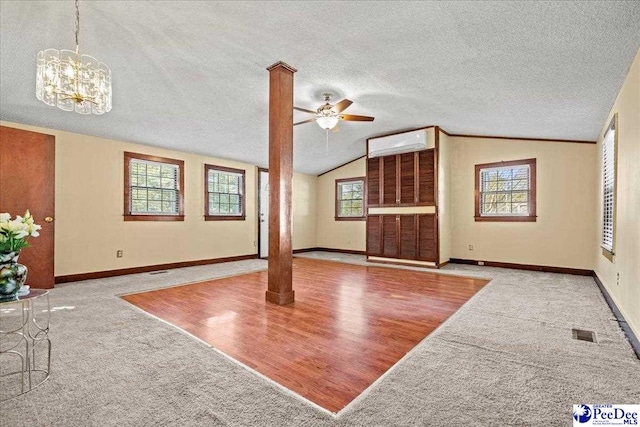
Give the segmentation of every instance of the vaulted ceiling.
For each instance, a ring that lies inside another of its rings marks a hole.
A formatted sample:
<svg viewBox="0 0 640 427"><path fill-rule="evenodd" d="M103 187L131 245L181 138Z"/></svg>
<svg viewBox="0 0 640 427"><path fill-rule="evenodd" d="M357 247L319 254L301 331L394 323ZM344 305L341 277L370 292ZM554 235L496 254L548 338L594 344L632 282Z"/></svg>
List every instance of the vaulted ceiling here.
<svg viewBox="0 0 640 427"><path fill-rule="evenodd" d="M374 123L341 123L339 133L330 132L327 148L324 131L313 123L294 127L294 169L306 173L320 173L364 154L366 138L383 133L435 124L455 133L586 140L596 140L640 43L640 2L327 2L81 1L80 50L110 65L113 75L113 110L102 116L83 116L46 106L35 98L35 61L37 52L47 48L74 49L74 7L72 1L4 1L0 1L0 119L243 161L266 167L268 146L268 66L281 59L300 70L295 75L295 106L314 109L322 102L321 93L328 91L355 102L346 113L376 116ZM296 113L295 120L309 117L303 113Z"/></svg>

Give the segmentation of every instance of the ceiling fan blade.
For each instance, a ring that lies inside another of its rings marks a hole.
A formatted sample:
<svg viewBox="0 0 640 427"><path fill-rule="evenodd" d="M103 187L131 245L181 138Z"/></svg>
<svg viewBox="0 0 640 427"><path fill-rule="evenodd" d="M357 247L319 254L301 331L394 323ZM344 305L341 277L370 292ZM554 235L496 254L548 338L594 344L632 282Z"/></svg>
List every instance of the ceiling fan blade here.
<svg viewBox="0 0 640 427"><path fill-rule="evenodd" d="M338 123L332 130L333 133L339 133L340 131L340 127Z"/></svg>
<svg viewBox="0 0 640 427"><path fill-rule="evenodd" d="M347 99L343 99L343 100L334 105L333 109L338 113L342 112L352 104L352 101L351 101Z"/></svg>
<svg viewBox="0 0 640 427"><path fill-rule="evenodd" d="M313 119L310 119L303 121L295 123L294 124L293 126L296 126L302 124L316 121L316 118L311 118Z"/></svg>
<svg viewBox="0 0 640 427"><path fill-rule="evenodd" d="M311 110L298 107L295 107L294 105L293 109L298 111L305 112L313 114L317 114L317 112Z"/></svg>
<svg viewBox="0 0 640 427"><path fill-rule="evenodd" d="M351 115L347 114L345 115L341 115L338 117L342 120L347 121L374 121L374 117L358 115Z"/></svg>

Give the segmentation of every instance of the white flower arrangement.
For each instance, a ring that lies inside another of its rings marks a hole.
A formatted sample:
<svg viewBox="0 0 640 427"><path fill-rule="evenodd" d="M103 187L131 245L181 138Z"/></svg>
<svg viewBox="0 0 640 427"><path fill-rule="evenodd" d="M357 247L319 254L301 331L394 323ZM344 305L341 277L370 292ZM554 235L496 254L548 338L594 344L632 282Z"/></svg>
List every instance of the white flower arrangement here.
<svg viewBox="0 0 640 427"><path fill-rule="evenodd" d="M38 237L41 226L34 223L34 220L28 209L23 216L17 216L12 221L10 213L0 213L0 262L4 262L12 260L18 254L21 249L28 247L27 237Z"/></svg>

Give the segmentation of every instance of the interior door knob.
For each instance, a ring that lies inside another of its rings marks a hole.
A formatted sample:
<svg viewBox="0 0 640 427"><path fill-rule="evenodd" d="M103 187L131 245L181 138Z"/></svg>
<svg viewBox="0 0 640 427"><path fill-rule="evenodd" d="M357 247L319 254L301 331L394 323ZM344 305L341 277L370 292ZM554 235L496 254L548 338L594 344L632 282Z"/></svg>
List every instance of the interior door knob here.
<svg viewBox="0 0 640 427"><path fill-rule="evenodd" d="M48 223L52 223L54 221L53 217L48 216L43 220Z"/></svg>

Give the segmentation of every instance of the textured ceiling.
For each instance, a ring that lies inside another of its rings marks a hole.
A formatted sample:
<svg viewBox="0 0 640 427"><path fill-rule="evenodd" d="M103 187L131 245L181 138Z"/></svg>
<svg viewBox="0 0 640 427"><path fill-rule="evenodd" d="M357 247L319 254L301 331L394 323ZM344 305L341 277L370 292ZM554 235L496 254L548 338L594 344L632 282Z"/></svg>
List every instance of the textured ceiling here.
<svg viewBox="0 0 640 427"><path fill-rule="evenodd" d="M300 70L295 75L295 106L315 109L321 102L321 92L329 91L355 102L346 112L376 116L374 123L342 123L340 133L330 133L327 149L324 131L312 123L294 128L294 168L299 172L320 173L364 154L366 137L435 123L454 133L588 140L596 139L640 43L640 2L201 2L81 1L81 50L110 65L113 75L113 111L102 116L82 116L46 106L35 98L35 61L37 52L46 48L73 49L74 9L72 1L1 1L0 6L0 119L266 165L268 163L268 66L281 59ZM296 113L294 120L309 117L302 113Z"/></svg>

